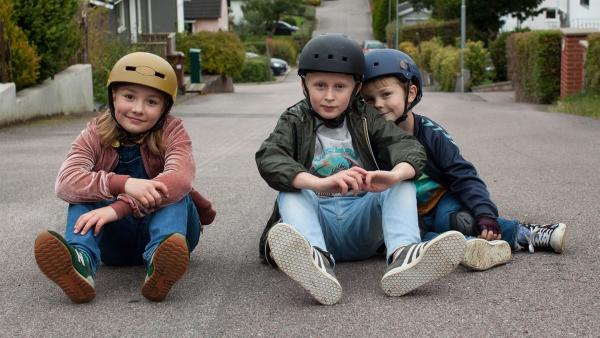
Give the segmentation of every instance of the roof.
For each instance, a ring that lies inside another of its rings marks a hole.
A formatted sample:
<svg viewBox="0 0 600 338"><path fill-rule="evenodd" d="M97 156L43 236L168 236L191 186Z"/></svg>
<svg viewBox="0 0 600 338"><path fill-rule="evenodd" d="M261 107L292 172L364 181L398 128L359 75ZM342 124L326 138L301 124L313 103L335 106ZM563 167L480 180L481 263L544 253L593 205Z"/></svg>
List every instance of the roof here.
<svg viewBox="0 0 600 338"><path fill-rule="evenodd" d="M223 0L192 0L188 1L184 1L184 16L186 20L207 19L216 19L220 18L221 14L221 7ZM226 2L229 3L229 0Z"/></svg>

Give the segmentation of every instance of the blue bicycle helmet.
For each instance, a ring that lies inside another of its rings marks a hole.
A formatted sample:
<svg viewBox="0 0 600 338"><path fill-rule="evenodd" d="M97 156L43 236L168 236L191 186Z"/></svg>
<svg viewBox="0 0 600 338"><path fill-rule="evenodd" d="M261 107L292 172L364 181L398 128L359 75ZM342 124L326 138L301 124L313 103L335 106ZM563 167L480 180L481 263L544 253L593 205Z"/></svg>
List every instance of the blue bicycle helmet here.
<svg viewBox="0 0 600 338"><path fill-rule="evenodd" d="M364 83L386 76L396 76L401 82L406 84L405 90L406 94L406 100L404 112L398 122L404 121L407 116L407 112L415 106L422 99L422 90L420 73L416 64L410 56L398 50L392 49L379 49L368 52L365 56L366 62L366 69L364 79ZM417 85L417 96L410 105L406 104L408 100L408 89L411 84Z"/></svg>

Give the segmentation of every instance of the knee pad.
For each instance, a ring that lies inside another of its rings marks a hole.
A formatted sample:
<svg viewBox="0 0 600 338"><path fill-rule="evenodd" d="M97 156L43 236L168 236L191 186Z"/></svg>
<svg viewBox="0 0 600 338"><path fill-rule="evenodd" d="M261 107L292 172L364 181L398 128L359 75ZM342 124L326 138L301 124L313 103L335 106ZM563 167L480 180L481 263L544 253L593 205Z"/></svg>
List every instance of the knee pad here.
<svg viewBox="0 0 600 338"><path fill-rule="evenodd" d="M450 226L451 230L455 230L460 232L466 236L478 236L478 230L476 226L474 217L467 211L459 211L450 215Z"/></svg>

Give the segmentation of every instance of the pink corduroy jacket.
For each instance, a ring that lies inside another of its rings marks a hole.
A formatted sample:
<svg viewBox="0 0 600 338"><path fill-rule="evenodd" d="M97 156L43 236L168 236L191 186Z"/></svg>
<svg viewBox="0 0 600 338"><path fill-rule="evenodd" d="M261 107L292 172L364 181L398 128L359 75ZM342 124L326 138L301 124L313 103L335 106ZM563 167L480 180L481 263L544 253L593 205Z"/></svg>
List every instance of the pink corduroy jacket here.
<svg viewBox="0 0 600 338"><path fill-rule="evenodd" d="M145 171L152 180L160 181L168 187L169 198L164 198L161 205L151 209L147 209L137 200L124 192L125 183L129 176L117 174L111 171L118 165L118 151L111 147L102 147L96 129L96 119L91 120L73 143L70 150L60 168L55 185L55 191L58 197L69 203L82 203L116 199L111 205L120 219L132 213L136 217L142 217L155 211L160 208L178 201L190 192L199 213L204 203L210 203L191 187L195 177L195 163L192 152L192 146L190 138L184 127L181 119L168 115L165 121L163 137L165 148L164 156L157 156L152 154L145 143L141 145L140 149Z"/></svg>

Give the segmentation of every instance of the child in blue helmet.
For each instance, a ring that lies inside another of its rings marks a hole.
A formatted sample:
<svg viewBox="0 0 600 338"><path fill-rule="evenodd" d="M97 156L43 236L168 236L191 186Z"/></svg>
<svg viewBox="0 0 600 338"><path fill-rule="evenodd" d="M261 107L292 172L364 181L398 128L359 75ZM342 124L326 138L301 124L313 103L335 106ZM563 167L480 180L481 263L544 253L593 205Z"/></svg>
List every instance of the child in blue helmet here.
<svg viewBox="0 0 600 338"><path fill-rule="evenodd" d="M397 50L386 49L372 51L366 55L365 83L362 90L362 95L369 104L373 105L386 120L393 121L408 133L414 135L426 149L428 160L423 173L416 181L418 207L422 230L425 234L424 239L434 238L438 233L453 229L459 231L469 237L462 264L475 270L485 270L497 265L508 262L511 258L511 248L517 250L527 247L531 253L536 249L553 251L560 254L564 249L566 225L562 223L541 225L537 224L522 224L517 221L500 218L495 204L491 201L489 193L484 182L480 179L474 166L463 158L456 143L442 127L427 117L415 114L412 110L422 97L421 80L419 70L414 61L406 54Z"/></svg>
<svg viewBox="0 0 600 338"><path fill-rule="evenodd" d="M364 56L360 47L356 42L341 34L326 34L311 39L303 49L299 61L299 73L305 98L289 108L281 115L275 128L256 153L256 161L260 174L271 187L279 191L275 208L261 238L260 253L267 262L277 266L289 277L301 285L319 302L327 305L337 303L342 295L341 285L333 272L334 262L362 260L378 254L383 244L387 248L388 268L381 281L382 291L391 296L401 296L426 283L450 273L459 263L464 253L465 239L461 232L449 231L428 242L421 243L417 217L416 192L412 179L420 173L426 160L423 147L414 138L378 116L377 112L356 97L360 89L364 70Z"/></svg>

